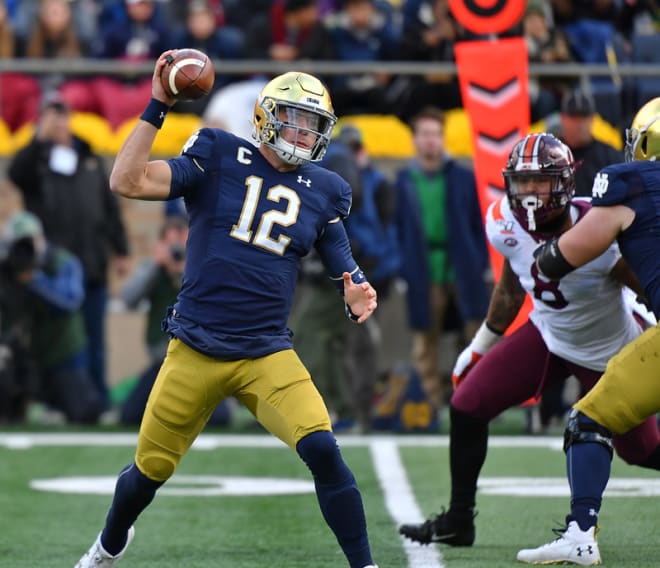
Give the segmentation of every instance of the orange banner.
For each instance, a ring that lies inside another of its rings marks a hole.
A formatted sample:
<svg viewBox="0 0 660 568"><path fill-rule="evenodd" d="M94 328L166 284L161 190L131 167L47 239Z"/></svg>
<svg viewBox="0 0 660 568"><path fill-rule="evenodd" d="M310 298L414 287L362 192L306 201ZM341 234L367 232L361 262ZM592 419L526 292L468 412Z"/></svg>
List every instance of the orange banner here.
<svg viewBox="0 0 660 568"><path fill-rule="evenodd" d="M528 84L528 59L526 42L523 37L458 43L455 50L458 75L464 107L470 119L474 146L474 167L480 202L484 215L491 202L504 196L505 192L502 170L505 166L510 151L517 140L528 133L530 124ZM500 277L503 258L491 246L491 261L496 281ZM509 330L513 330L526 320L532 305L528 296L525 306Z"/></svg>
<svg viewBox="0 0 660 568"><path fill-rule="evenodd" d="M526 6L526 0L449 0L449 7L456 20L467 29L477 35L485 35L501 33L510 30L522 19Z"/></svg>

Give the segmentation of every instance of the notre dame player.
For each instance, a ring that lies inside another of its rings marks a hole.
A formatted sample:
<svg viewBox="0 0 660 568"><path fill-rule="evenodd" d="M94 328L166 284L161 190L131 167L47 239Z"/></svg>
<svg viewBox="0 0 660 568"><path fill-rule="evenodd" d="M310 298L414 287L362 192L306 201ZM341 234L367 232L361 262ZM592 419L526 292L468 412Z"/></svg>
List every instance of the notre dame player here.
<svg viewBox="0 0 660 568"><path fill-rule="evenodd" d="M76 568L111 567L123 554L134 535L133 523L154 497L157 489L169 478L219 402L230 395L242 402L265 428L296 450L312 472L322 514L338 540L351 568L375 568L370 551L362 500L354 476L343 460L334 437L326 407L303 364L292 349L292 335L286 324L302 257L315 246L344 298L347 315L360 324L377 308L376 293L354 261L342 221L349 213L352 190L341 177L312 163L324 157L336 120L327 90L316 77L295 71L276 77L261 90L254 108L255 135L259 146L218 129L201 129L187 141L180 156L169 160L148 161L152 144L170 106L176 102L163 91L159 78L169 50L155 63L151 101L118 153L111 176L111 189L123 196L136 199L161 200L183 196L190 219L185 271L178 299L163 323L171 338L167 354L148 401L140 429L134 462L121 471L105 526L90 549L79 561Z"/></svg>
<svg viewBox="0 0 660 568"><path fill-rule="evenodd" d="M600 564L600 557L594 533L602 498L610 473L611 435L625 433L660 411L660 386L657 355L660 350L660 326L651 328L630 343L609 361L605 373L592 390L576 404L571 412L565 434L565 446L571 490L571 513L567 518L567 529L560 538L538 548L522 550L518 553L518 560L535 564L569 562L582 565ZM593 206L581 222L558 238L544 244L537 253L538 269L549 278L559 279L578 267L590 261L616 240L624 257L636 272L655 316L660 319L660 162L660 96L648 102L639 110L626 134L626 163L609 166L597 173L593 187Z"/></svg>

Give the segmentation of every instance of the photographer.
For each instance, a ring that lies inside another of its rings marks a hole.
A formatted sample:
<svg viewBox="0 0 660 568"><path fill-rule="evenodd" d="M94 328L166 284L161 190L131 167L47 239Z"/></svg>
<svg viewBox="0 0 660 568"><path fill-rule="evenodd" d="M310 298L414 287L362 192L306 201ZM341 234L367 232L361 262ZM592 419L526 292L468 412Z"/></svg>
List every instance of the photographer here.
<svg viewBox="0 0 660 568"><path fill-rule="evenodd" d="M186 217L173 215L166 218L162 227L152 257L140 264L125 284L120 297L129 309L137 309L147 303L147 316L145 339L150 361L148 367L142 372L138 383L122 406L120 413L120 422L127 424L139 424L151 389L166 353L169 338L161 329L161 323L169 306L174 304L181 285L185 264L185 246L188 234L188 225ZM228 420L227 406L224 402L211 418L210 423L226 424Z"/></svg>
<svg viewBox="0 0 660 568"><path fill-rule="evenodd" d="M117 199L110 190L108 177L102 157L94 152L89 144L74 134L71 127L71 108L57 92L44 95L34 135L27 145L17 151L8 166L8 177L21 193L26 208L41 220L46 238L55 245L63 247L79 259L83 267L85 296L82 308L88 347L88 370L105 405L109 406L109 392L106 380L106 326L109 268L121 278L127 272L129 265L127 237Z"/></svg>
<svg viewBox="0 0 660 568"><path fill-rule="evenodd" d="M87 370L87 342L81 308L84 297L82 266L76 257L64 249L51 244L45 239L41 223L37 217L28 212L20 211L10 217L5 227L4 242L6 257L2 263L3 287L3 329L27 329L27 341L30 358L36 368L38 383L34 396L53 408L64 413L68 421L74 423L96 423L102 408L102 403Z"/></svg>

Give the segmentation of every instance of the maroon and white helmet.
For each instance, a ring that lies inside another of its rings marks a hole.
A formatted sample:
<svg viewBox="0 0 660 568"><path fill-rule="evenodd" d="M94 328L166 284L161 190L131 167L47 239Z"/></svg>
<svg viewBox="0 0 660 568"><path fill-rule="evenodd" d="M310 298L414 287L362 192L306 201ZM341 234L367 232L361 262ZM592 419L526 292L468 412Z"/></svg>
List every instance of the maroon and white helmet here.
<svg viewBox="0 0 660 568"><path fill-rule="evenodd" d="M575 192L575 164L570 148L550 133L535 133L527 136L515 144L511 151L503 173L508 200L513 214L525 229L532 232L549 220L557 217L557 213L565 210ZM537 193L523 193L519 191L519 182L523 177L551 177L550 197L546 205L543 199L544 195Z"/></svg>

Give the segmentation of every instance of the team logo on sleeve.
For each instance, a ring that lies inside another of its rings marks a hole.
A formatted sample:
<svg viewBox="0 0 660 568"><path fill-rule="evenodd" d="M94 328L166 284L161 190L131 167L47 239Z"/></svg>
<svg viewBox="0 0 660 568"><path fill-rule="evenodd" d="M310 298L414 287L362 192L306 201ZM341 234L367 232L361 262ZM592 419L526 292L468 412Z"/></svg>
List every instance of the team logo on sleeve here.
<svg viewBox="0 0 660 568"><path fill-rule="evenodd" d="M592 198L603 198L608 189L609 185L608 174L606 173L598 173L595 178L592 190Z"/></svg>
<svg viewBox="0 0 660 568"><path fill-rule="evenodd" d="M196 131L189 137L183 146L181 152L181 154L185 154L195 143L197 140L199 136L199 131Z"/></svg>

